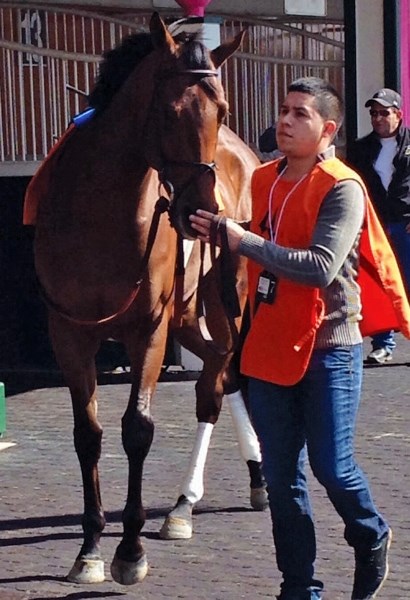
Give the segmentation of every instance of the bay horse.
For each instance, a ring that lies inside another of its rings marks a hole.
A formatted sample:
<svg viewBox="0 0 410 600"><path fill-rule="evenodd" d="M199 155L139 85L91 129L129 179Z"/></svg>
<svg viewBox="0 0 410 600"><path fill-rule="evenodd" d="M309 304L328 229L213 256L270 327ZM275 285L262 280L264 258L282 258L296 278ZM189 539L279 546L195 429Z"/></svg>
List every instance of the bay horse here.
<svg viewBox="0 0 410 600"><path fill-rule="evenodd" d="M128 494L122 515L123 535L112 560L111 575L116 582L129 585L142 581L148 572L148 561L139 535L146 519L141 498L143 465L153 440L154 426L149 410L160 373L169 329L181 343L203 360L203 369L196 384L197 438L190 467L177 504L160 530L163 538L188 537L192 534L191 508L203 493L203 469L212 428L219 416L223 395L227 393L239 434L240 450L247 460L251 477L251 501L258 510L266 507L266 489L260 474L260 450L243 403L232 358L246 296L246 265L244 259L236 259L227 277L233 276L240 310L233 317L226 313L221 293L223 253L198 241L189 223L189 215L199 207L246 222L250 220L249 179L259 160L235 134L222 124L228 109L217 69L239 48L243 33L210 52L196 39L186 35L173 37L157 13L152 14L149 33L133 35L118 48L108 52L100 70L99 80L89 98L93 117L73 129L51 159L50 181L38 207L34 247L36 273L49 315L49 333L55 356L71 394L74 422L74 443L82 474L84 502L82 546L67 579L76 583L96 583L104 580L104 565L100 551L100 539L105 523L100 492L98 466L101 450L102 428L97 418L96 372L95 356L103 339L113 338L123 343L130 359L132 383L129 401L122 419L122 442L129 464ZM183 252L181 239L190 240L191 250Z"/></svg>

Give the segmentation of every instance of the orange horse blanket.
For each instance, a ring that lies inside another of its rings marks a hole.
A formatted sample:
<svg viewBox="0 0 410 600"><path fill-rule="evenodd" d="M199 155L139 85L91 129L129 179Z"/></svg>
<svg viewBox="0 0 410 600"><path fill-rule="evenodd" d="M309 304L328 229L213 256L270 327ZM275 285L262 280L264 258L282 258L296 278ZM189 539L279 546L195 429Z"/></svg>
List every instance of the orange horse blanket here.
<svg viewBox="0 0 410 600"><path fill-rule="evenodd" d="M73 122L51 149L35 174L32 178L26 190L24 201L23 214L23 225L35 225L37 216L38 207L42 198L44 197L48 190L52 171L57 160L68 138L72 136L76 128Z"/></svg>

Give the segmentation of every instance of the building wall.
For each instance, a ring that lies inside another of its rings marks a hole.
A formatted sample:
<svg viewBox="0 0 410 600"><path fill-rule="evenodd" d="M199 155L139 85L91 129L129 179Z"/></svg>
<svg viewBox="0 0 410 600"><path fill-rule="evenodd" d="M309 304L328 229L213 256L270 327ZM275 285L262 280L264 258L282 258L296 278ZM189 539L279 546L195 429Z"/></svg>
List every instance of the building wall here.
<svg viewBox="0 0 410 600"><path fill-rule="evenodd" d="M384 86L384 63L383 58L384 54L383 25L383 0L357 0L356 5L356 70L357 92L357 109L358 135L362 136L370 131L370 123L368 111L364 106L365 102L378 89Z"/></svg>
<svg viewBox="0 0 410 600"><path fill-rule="evenodd" d="M400 13L400 46L401 82L401 92L404 103L404 123L408 126L410 126L410 0L401 0Z"/></svg>

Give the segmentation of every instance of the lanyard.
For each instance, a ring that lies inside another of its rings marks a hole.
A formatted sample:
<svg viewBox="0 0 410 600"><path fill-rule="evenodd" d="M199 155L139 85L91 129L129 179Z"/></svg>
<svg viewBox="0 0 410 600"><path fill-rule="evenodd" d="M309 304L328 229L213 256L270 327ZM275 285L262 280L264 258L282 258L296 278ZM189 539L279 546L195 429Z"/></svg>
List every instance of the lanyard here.
<svg viewBox="0 0 410 600"><path fill-rule="evenodd" d="M276 241L280 223L282 218L285 207L289 198L303 181L307 177L308 173L305 173L294 185L288 193L284 199L277 218L276 222L275 233L273 232L272 221L272 205L273 193L279 181L286 171L287 165L283 170L278 176L271 186L269 194L269 222L270 234L271 242L275 243Z"/></svg>

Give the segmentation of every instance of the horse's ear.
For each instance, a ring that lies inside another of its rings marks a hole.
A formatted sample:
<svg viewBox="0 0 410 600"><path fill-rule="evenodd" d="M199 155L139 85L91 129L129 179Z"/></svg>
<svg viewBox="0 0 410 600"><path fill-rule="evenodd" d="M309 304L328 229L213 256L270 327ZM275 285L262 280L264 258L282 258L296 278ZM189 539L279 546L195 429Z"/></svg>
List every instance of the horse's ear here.
<svg viewBox="0 0 410 600"><path fill-rule="evenodd" d="M220 67L240 46L246 33L245 31L242 31L230 41L225 43L214 49L211 53L211 58L216 68Z"/></svg>
<svg viewBox="0 0 410 600"><path fill-rule="evenodd" d="M171 35L168 31L165 25L158 12L154 12L151 17L150 22L150 31L154 47L163 47L166 45L171 47L175 44Z"/></svg>

